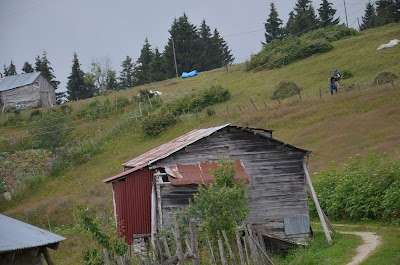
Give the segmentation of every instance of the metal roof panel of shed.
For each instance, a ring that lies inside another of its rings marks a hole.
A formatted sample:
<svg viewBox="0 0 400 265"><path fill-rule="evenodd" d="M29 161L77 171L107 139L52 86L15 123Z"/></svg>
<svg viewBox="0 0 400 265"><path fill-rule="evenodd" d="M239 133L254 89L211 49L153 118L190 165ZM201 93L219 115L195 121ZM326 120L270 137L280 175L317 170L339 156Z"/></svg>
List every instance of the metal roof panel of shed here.
<svg viewBox="0 0 400 265"><path fill-rule="evenodd" d="M135 167L143 165L148 165L169 156L174 153L193 143L206 137L223 128L224 128L230 125L225 123L225 125L203 129L199 129L191 131L171 141L157 147L129 161L123 164L123 166L128 167Z"/></svg>
<svg viewBox="0 0 400 265"><path fill-rule="evenodd" d="M36 247L44 246L57 243L66 239L66 238L55 234L48 231L1 214L0 215L0 253L5 252Z"/></svg>
<svg viewBox="0 0 400 265"><path fill-rule="evenodd" d="M39 72L34 72L32 73L27 73L9 76L6 76L1 79L0 80L0 92L5 91L24 86L31 84L32 84L41 73Z"/></svg>

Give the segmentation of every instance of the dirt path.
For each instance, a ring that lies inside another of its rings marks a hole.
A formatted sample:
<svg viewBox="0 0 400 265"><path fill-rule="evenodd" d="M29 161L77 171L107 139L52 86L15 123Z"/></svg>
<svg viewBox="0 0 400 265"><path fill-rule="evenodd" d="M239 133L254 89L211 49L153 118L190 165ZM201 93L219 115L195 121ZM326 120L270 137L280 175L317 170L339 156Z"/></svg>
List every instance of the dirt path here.
<svg viewBox="0 0 400 265"><path fill-rule="evenodd" d="M340 233L345 234L351 234L356 235L362 237L364 243L358 247L357 246L356 252L357 252L350 263L346 264L349 265L355 265L360 264L363 260L367 258L369 254L377 248L381 243L380 236L373 232L346 232L340 231Z"/></svg>

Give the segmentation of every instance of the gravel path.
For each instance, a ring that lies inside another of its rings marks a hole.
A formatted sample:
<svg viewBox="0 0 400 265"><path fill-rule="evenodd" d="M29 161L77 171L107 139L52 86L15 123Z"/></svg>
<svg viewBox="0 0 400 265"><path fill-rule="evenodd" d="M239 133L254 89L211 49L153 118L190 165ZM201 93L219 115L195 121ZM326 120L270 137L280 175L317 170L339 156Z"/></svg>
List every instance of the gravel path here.
<svg viewBox="0 0 400 265"><path fill-rule="evenodd" d="M363 260L367 258L369 254L375 250L381 243L380 236L379 237L376 233L370 232L346 232L340 231L340 233L345 234L351 234L356 235L362 237L364 243L358 247L357 246L356 252L357 252L350 263L346 264L349 265L355 265L360 264Z"/></svg>

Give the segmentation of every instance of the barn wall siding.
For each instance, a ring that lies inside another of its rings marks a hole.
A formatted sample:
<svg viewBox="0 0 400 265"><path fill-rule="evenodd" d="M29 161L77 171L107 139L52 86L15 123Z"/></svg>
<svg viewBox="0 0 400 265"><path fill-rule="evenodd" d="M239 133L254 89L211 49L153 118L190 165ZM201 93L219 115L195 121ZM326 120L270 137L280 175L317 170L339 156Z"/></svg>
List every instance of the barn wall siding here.
<svg viewBox="0 0 400 265"><path fill-rule="evenodd" d="M220 156L233 160L241 160L251 179L248 223L258 223L258 229L283 238L289 238L285 235L283 222L285 217L292 217L302 215L308 215L307 193L302 163L304 159L305 153L276 142L232 128L225 128L204 139L198 141L156 163L160 166L167 166L179 164L194 164L205 161L217 161ZM170 224L169 216L170 208L184 207L183 201L192 196L198 190L192 187L189 189L185 186L167 186L162 189L163 224L167 226ZM304 240L304 234L290 235L289 239ZM182 197L181 191L186 195Z"/></svg>
<svg viewBox="0 0 400 265"><path fill-rule="evenodd" d="M132 236L135 234L151 234L151 199L152 177L152 171L145 169L134 172L126 176L127 177L120 181L113 182L114 195L116 210L117 226L119 234L124 236L125 240L128 244L132 244Z"/></svg>

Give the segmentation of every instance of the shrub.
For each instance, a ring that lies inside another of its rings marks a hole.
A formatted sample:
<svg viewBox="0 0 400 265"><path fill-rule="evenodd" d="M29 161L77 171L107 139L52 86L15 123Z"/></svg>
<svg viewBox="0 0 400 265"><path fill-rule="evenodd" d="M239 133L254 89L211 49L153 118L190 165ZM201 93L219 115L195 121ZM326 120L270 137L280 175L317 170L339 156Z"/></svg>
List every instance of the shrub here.
<svg viewBox="0 0 400 265"><path fill-rule="evenodd" d="M299 87L296 83L289 81L282 81L276 86L271 96L271 99L276 100L284 99L295 95L300 95L302 88Z"/></svg>
<svg viewBox="0 0 400 265"><path fill-rule="evenodd" d="M32 119L38 116L41 116L42 114L41 110L37 109L33 111L30 113L30 119Z"/></svg>
<svg viewBox="0 0 400 265"><path fill-rule="evenodd" d="M333 218L357 220L384 220L400 224L400 161L389 157L387 154L370 153L365 159L359 156L350 159L350 161L341 168L335 166L325 171L319 172L314 180L314 184L321 206L327 213L327 215Z"/></svg>
<svg viewBox="0 0 400 265"><path fill-rule="evenodd" d="M67 142L71 135L72 128L68 126L68 120L66 116L58 112L49 112L45 114L47 115L40 116L34 119L34 121L29 124L28 128L28 132L30 136L32 136L36 143L36 147L40 148L49 149L54 149L63 146Z"/></svg>
<svg viewBox="0 0 400 265"><path fill-rule="evenodd" d="M128 98L122 96L118 96L116 100L117 101L117 105L118 109L121 108L123 108L129 105L130 103Z"/></svg>
<svg viewBox="0 0 400 265"><path fill-rule="evenodd" d="M398 79L398 78L394 73L390 72L383 72L376 76L374 80L374 84L380 85L378 84L383 84L392 83L390 84L394 85L394 81Z"/></svg>
<svg viewBox="0 0 400 265"><path fill-rule="evenodd" d="M213 108L207 108L206 110L207 116L209 116L210 117L215 115L216 113L215 109Z"/></svg>
<svg viewBox="0 0 400 265"><path fill-rule="evenodd" d="M301 59L306 58L314 54L327 52L333 49L333 45L329 43L349 36L357 35L357 31L343 26L332 26L310 32L300 37L288 36L282 40L274 40L271 42L264 45L260 53L252 56L250 61L246 63L246 70L261 69L271 69L281 67Z"/></svg>
<svg viewBox="0 0 400 265"><path fill-rule="evenodd" d="M353 74L351 70L347 69L346 69L344 70L343 70L341 74L341 78L346 79L353 77Z"/></svg>
<svg viewBox="0 0 400 265"><path fill-rule="evenodd" d="M169 127L177 123L177 119L172 113L168 113L163 112L149 116L144 119L142 124L144 133L149 136L156 136Z"/></svg>
<svg viewBox="0 0 400 265"><path fill-rule="evenodd" d="M178 100L176 100L166 105L163 112L170 111L178 116L191 111L196 111L194 112L200 111L209 106L228 101L231 95L229 90L223 88L219 85L213 85L207 89L193 95L186 96Z"/></svg>
<svg viewBox="0 0 400 265"><path fill-rule="evenodd" d="M60 106L60 111L65 114L72 114L73 110L73 109L70 105L64 104Z"/></svg>

